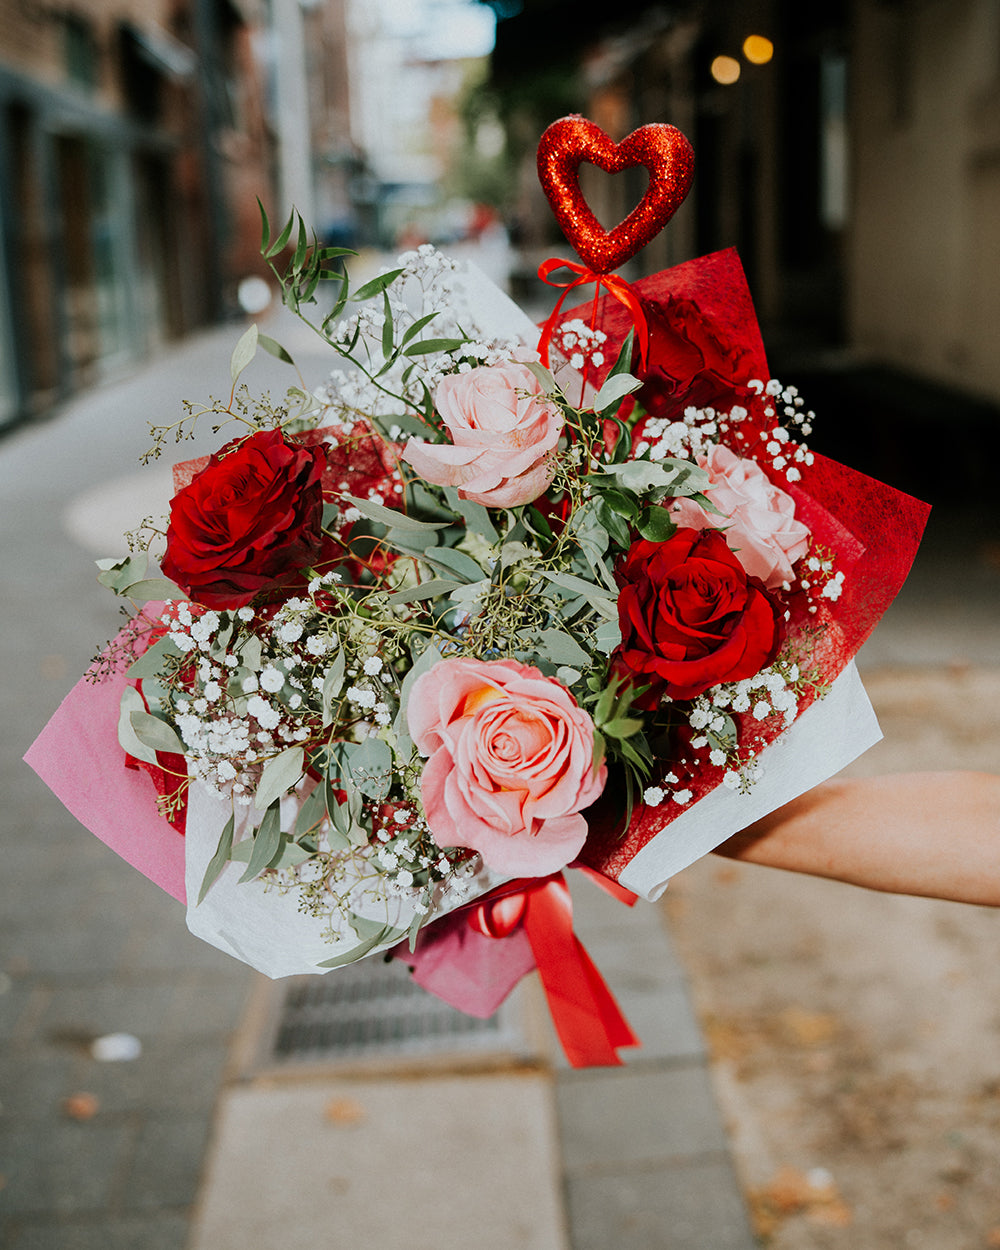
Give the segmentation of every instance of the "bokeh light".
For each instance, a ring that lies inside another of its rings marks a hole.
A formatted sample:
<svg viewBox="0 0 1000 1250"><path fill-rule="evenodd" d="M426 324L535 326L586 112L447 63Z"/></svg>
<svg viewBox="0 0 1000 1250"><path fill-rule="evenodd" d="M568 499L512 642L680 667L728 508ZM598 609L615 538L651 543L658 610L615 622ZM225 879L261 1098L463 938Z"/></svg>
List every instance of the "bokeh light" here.
<svg viewBox="0 0 1000 1250"><path fill-rule="evenodd" d="M721 85L732 85L739 79L741 71L740 63L731 56L720 55L714 58L711 64L710 72L714 80Z"/></svg>
<svg viewBox="0 0 1000 1250"><path fill-rule="evenodd" d="M757 65L767 64L772 58L774 53L774 46L771 40L761 35L751 34L744 41L742 48L744 57L751 63Z"/></svg>

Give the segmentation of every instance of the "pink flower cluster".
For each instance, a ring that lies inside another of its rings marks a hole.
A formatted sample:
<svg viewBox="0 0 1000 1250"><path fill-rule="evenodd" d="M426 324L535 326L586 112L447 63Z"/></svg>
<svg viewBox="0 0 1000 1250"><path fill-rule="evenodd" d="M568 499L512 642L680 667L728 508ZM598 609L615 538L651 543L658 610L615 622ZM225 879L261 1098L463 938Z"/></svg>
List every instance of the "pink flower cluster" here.
<svg viewBox="0 0 1000 1250"><path fill-rule="evenodd" d="M430 444L410 439L402 456L427 482L457 487L462 497L489 507L513 508L536 500L550 486L555 472L552 457L564 424L558 406L545 399L540 384L525 364L517 360L444 376L436 389L435 404L453 444Z"/></svg>
<svg viewBox="0 0 1000 1250"><path fill-rule="evenodd" d="M795 504L791 496L770 481L755 460L739 457L723 444L713 444L706 453L697 457L697 464L708 472L711 483L705 495L724 517L706 511L691 498L678 499L671 506L672 516L679 526L699 529L710 527L724 530L727 543L749 575L760 579L770 591L792 580L792 565L805 555L809 544L809 529L795 518Z"/></svg>
<svg viewBox="0 0 1000 1250"><path fill-rule="evenodd" d="M574 859L586 841L587 823L581 812L600 796L608 774L603 762L595 769L593 721L562 685L514 659L483 661L470 658L447 658L416 680L409 698L407 717L411 736L421 753L429 756L422 778L422 801L430 831L439 845L468 847L480 853L490 869L511 875L543 876L557 871Z"/></svg>

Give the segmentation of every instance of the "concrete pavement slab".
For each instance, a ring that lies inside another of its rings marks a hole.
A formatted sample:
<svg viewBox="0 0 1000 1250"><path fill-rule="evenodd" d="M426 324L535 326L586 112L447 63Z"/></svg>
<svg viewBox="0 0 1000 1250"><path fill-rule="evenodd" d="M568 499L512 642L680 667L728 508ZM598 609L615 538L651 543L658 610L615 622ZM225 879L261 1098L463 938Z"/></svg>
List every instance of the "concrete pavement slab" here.
<svg viewBox="0 0 1000 1250"><path fill-rule="evenodd" d="M377 1246L382 1250L564 1250L568 1245L558 1189L558 1153L550 1084L544 1073L518 1073L415 1079L337 1080L233 1088L224 1099L217 1126L215 1146L189 1250L245 1250L249 1247L313 1250L317 1246Z"/></svg>
<svg viewBox="0 0 1000 1250"><path fill-rule="evenodd" d="M568 1210L573 1232L573 1250L749 1250L754 1245L729 1158L692 1159L665 1172L662 1168L573 1176L568 1184Z"/></svg>

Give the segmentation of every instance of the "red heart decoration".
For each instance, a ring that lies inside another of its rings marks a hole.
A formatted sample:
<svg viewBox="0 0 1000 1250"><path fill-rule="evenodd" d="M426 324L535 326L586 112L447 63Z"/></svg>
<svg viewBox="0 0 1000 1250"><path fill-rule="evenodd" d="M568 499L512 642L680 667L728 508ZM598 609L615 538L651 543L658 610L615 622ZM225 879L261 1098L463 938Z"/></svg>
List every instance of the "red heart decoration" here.
<svg viewBox="0 0 1000 1250"><path fill-rule="evenodd" d="M594 273L603 274L617 269L646 245L666 224L687 195L693 176L693 148L677 127L664 123L646 124L616 144L598 125L576 114L553 122L543 133L537 151L538 175L557 221L573 248ZM634 166L645 166L650 176L650 185L638 206L615 228L607 232L588 207L578 184L579 166L586 161L612 174Z"/></svg>

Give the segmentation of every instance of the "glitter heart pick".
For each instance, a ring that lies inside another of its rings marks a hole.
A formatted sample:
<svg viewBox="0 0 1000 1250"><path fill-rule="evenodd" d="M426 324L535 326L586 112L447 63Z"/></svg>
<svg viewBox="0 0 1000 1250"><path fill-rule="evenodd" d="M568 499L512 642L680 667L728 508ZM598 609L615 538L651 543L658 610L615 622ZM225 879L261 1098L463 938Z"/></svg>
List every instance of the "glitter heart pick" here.
<svg viewBox="0 0 1000 1250"><path fill-rule="evenodd" d="M597 274L608 273L620 267L650 241L669 220L689 192L693 176L693 148L677 127L664 123L645 124L616 144L598 125L580 116L572 115L553 122L542 135L537 152L538 176L560 227L582 260ZM642 165L649 171L650 184L638 206L616 228L605 230L588 206L579 186L579 166L586 161L611 174Z"/></svg>

